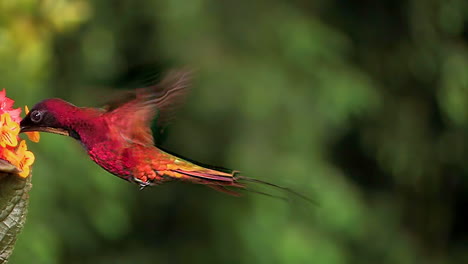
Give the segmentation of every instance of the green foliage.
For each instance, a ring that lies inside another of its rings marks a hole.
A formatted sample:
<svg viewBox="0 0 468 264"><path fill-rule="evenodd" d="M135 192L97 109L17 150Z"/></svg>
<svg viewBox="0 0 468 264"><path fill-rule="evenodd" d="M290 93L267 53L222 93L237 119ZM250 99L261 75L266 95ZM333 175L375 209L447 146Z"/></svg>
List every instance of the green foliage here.
<svg viewBox="0 0 468 264"><path fill-rule="evenodd" d="M292 187L319 201L319 207L290 204L252 194L239 198L229 197L200 186L169 184L143 191L105 172L89 160L79 144L70 139L54 135L45 135L39 144L30 146L36 156L28 219L10 263L127 263L462 263L468 259L466 248L468 237L462 217L467 198L468 67L467 43L468 3L462 0L356 1L216 1L212 0L168 1L17 0L0 3L0 74L2 85L19 105L32 104L46 97L61 97L79 105L90 106L106 100L107 87L121 88L133 76L132 69L145 65L158 65L156 71L166 70L176 65L193 67L196 73L193 91L178 120L169 129L165 148L198 161L237 169L249 176Z"/></svg>
<svg viewBox="0 0 468 264"><path fill-rule="evenodd" d="M0 229L0 263L5 263L9 258L13 251L17 236L21 231L24 225L26 218L29 197L28 193L31 188L31 177L24 179L7 172L17 170L17 168L4 160L0 160Z"/></svg>

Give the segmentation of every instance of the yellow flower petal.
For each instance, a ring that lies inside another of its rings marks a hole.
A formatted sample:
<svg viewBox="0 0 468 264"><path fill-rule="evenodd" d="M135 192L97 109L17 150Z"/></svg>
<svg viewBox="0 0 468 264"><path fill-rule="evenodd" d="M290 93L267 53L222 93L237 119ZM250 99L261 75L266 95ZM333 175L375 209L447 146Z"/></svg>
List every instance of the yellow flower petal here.
<svg viewBox="0 0 468 264"><path fill-rule="evenodd" d="M29 139L30 141L31 139L31 141L36 143L40 141L40 136L39 132L25 132L25 133Z"/></svg>
<svg viewBox="0 0 468 264"><path fill-rule="evenodd" d="M0 135L0 145L3 147L7 146L6 145L14 147L18 144L18 141L16 136L12 136L12 134L7 131L2 131Z"/></svg>
<svg viewBox="0 0 468 264"><path fill-rule="evenodd" d="M34 154L30 151L27 150L26 140L22 140L14 152L7 149L6 148L2 150L4 158L19 169L21 172L17 175L24 178L28 176L30 172L30 166L34 163L35 159L35 158Z"/></svg>
<svg viewBox="0 0 468 264"><path fill-rule="evenodd" d="M13 121L8 113L3 113L0 117L0 145L1 147L10 146L15 147L18 143L19 124Z"/></svg>
<svg viewBox="0 0 468 264"><path fill-rule="evenodd" d="M16 151L18 155L23 155L26 150L27 150L27 146L25 140L21 140L21 141Z"/></svg>
<svg viewBox="0 0 468 264"><path fill-rule="evenodd" d="M28 176L30 172L30 166L34 163L35 159L35 158L34 154L30 151L24 151L24 153L20 153L23 155L21 162L20 160L19 169L23 171L18 174L19 176L24 178ZM21 141L24 142L24 141L25 140ZM26 146L25 143L24 146Z"/></svg>
<svg viewBox="0 0 468 264"><path fill-rule="evenodd" d="M15 122L11 119L11 117L9 113L5 113L1 115L5 117L3 119L2 117L3 125L4 126L5 126L11 129L11 130L15 130L15 132L19 133L18 127L19 129L19 124Z"/></svg>
<svg viewBox="0 0 468 264"><path fill-rule="evenodd" d="M23 166L29 166L33 164L35 160L35 158L34 154L30 151L26 151L24 154L23 162L20 164Z"/></svg>
<svg viewBox="0 0 468 264"><path fill-rule="evenodd" d="M30 171L30 166L26 166L22 168L24 169L19 173L18 174L20 177L25 178L29 175Z"/></svg>
<svg viewBox="0 0 468 264"><path fill-rule="evenodd" d="M4 158L8 161L13 165L17 167L19 167L20 162L21 160L15 152L11 151L10 150L5 148L6 149L2 149L3 153L2 153Z"/></svg>

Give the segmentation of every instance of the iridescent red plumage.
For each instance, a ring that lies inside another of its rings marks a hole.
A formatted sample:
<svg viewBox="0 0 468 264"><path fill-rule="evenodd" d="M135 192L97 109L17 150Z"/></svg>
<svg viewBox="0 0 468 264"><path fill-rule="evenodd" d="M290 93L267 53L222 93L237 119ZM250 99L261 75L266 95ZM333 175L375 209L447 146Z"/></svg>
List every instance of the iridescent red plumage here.
<svg viewBox="0 0 468 264"><path fill-rule="evenodd" d="M142 186L155 185L172 180L179 180L211 185L217 190L226 191L221 186L243 187L236 182L235 172L229 173L200 166L168 153L156 147L150 127L152 121L157 113L158 125L168 121L174 109L182 100L186 93L187 83L187 75L178 73L168 76L160 85L136 90L132 92L103 108L80 108L60 99L47 99L36 105L31 111L34 115L44 115L43 119L34 126L58 128L80 141L87 151L91 159L106 170L113 174L126 180L138 183ZM29 115L23 123L30 122L31 118Z"/></svg>

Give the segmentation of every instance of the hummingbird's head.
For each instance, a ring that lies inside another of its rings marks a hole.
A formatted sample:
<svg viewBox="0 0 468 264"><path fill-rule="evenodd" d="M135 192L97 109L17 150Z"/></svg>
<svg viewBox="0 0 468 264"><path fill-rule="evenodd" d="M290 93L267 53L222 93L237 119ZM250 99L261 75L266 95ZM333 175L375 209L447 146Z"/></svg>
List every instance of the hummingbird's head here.
<svg viewBox="0 0 468 264"><path fill-rule="evenodd" d="M73 136L73 131L70 125L72 118L76 112L77 107L61 99L54 98L52 99L47 99L35 105L22 121L20 122L21 132L37 131L46 132L69 136Z"/></svg>

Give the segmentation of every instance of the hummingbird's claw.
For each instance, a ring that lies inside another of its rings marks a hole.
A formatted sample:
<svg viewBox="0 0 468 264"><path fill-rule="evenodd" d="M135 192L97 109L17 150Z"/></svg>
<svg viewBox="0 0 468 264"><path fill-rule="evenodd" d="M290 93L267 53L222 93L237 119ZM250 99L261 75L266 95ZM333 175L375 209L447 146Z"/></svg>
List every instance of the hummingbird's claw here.
<svg viewBox="0 0 468 264"><path fill-rule="evenodd" d="M146 187L152 184L150 183L152 182L147 181L143 181L139 179L134 177L133 180L136 183L140 186L140 190L142 190Z"/></svg>

